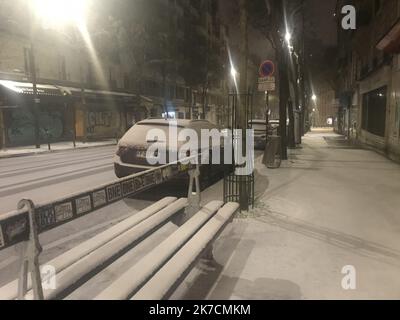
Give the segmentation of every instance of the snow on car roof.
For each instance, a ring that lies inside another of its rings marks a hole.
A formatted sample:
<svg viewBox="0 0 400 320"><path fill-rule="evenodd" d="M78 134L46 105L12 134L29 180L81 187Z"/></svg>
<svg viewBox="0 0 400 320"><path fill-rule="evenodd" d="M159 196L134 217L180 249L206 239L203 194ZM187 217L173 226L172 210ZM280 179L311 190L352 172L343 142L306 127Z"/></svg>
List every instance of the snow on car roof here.
<svg viewBox="0 0 400 320"><path fill-rule="evenodd" d="M186 127L190 126L191 123L198 122L209 122L206 120L193 120L173 119L146 119L148 120L144 120L137 123L139 125L172 125L177 124L178 127Z"/></svg>
<svg viewBox="0 0 400 320"><path fill-rule="evenodd" d="M252 119L254 120L249 120L249 123L260 123L265 124L266 122L266 120L258 119Z"/></svg>

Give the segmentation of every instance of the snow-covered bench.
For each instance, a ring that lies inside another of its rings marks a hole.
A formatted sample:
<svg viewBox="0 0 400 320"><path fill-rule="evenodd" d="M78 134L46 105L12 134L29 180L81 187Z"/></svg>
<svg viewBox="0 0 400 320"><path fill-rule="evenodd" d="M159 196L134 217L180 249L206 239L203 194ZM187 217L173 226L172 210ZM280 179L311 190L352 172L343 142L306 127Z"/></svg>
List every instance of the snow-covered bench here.
<svg viewBox="0 0 400 320"><path fill-rule="evenodd" d="M222 201L213 201L203 208L168 238L155 248L136 264L123 274L113 283L96 297L97 300L116 300L137 299L162 299L167 298L169 293L173 291L183 278L190 271L197 260L208 248L213 241L223 229L226 224L230 221L234 214L239 209L239 205L235 203L229 203L224 206Z"/></svg>
<svg viewBox="0 0 400 320"><path fill-rule="evenodd" d="M51 289L43 290L43 299L61 299L65 294L86 281L97 272L116 259L120 257L161 226L183 212L188 205L188 200L169 197L156 203L61 255L46 264L54 267L56 274L56 287ZM134 294L142 294L137 290L144 285L145 292L153 292L152 285L155 277L164 277L165 272L169 278L167 283L171 284L168 288L163 285L164 291L170 290L176 282L172 283L169 264L174 261L177 280L191 267L194 262L238 209L238 204L227 204L221 209L223 203L219 201L213 201L207 205L186 222L174 233L124 274L96 298L101 299L129 299ZM7 300L18 299L18 279L0 288L0 299ZM29 280L27 286L27 294L22 298L29 299L34 299L32 284ZM45 283L49 279L42 279ZM147 293L147 297L151 297L151 294ZM186 254L189 249L190 255ZM161 295L157 292L156 297Z"/></svg>

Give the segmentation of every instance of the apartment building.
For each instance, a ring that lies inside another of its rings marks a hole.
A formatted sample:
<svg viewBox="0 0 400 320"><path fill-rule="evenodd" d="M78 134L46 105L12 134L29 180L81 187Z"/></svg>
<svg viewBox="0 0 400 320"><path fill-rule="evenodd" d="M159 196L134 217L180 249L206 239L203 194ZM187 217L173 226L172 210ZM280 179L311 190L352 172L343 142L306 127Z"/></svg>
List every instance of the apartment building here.
<svg viewBox="0 0 400 320"><path fill-rule="evenodd" d="M168 65L169 72L163 73L163 65L145 61L138 79L138 66L130 57L129 46L119 46L113 34L108 36L101 28L109 18L103 11L92 10L88 24L90 42L76 27L54 28L39 21L31 19L26 0L0 1L0 147L34 144L35 140L35 126L38 122L41 142L70 140L74 137L83 140L108 138L121 136L133 123L145 118L167 116L179 118L192 118L204 117L216 122L218 107L224 103L222 87L222 83L214 84L207 89L205 101L200 95L202 89L187 86L184 79L178 72L179 52L176 52L173 63ZM149 18L146 23L149 29L153 26L169 29L168 47L178 51L180 42L185 36L182 24L186 7L201 17L202 26L209 37L210 45L219 46L222 55L223 40L218 13L217 0L196 1L182 0L155 0L150 3L144 1ZM39 109L35 112L33 96L32 73L32 52L34 57ZM151 60L151 49L156 53L163 52L163 48L144 48L146 59ZM153 60L161 59L158 55ZM206 115L202 114L205 109Z"/></svg>
<svg viewBox="0 0 400 320"><path fill-rule="evenodd" d="M400 48L400 2L396 0L364 0L352 2L357 11L357 30L343 30L338 20L339 38L339 45L341 50L339 76L339 90L338 95L340 103L339 114L342 125L341 131L350 137L375 148L387 154L391 158L400 160L400 62L399 58ZM348 1L338 1L338 11L344 3L349 5Z"/></svg>

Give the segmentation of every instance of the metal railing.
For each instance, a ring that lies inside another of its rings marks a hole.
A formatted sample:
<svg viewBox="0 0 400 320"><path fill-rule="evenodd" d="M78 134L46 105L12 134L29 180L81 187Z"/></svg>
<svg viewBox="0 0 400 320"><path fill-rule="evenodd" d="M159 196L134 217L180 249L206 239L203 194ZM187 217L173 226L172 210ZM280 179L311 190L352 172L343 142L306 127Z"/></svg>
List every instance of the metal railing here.
<svg viewBox="0 0 400 320"><path fill-rule="evenodd" d="M194 156L193 157L158 167L101 185L95 188L76 193L47 203L36 205L31 201L21 201L17 210L6 213L0 216L0 251L4 249L19 243L30 240L32 223L34 223L37 234L53 229L126 198L140 193L170 180L180 174L196 169L196 165L187 164ZM190 179L196 179L199 177L192 174ZM30 211L34 220L30 221Z"/></svg>

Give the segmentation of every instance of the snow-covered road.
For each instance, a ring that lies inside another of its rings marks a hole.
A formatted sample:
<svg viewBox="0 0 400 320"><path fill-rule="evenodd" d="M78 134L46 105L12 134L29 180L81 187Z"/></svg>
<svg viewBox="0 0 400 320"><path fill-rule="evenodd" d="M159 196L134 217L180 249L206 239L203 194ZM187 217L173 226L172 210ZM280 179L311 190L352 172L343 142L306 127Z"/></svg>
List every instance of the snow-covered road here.
<svg viewBox="0 0 400 320"><path fill-rule="evenodd" d="M16 209L18 201L23 198L30 198L36 203L48 202L82 190L86 190L116 179L113 170L113 158L116 146L107 146L87 149L5 159L0 159L0 215ZM153 199L146 200L136 199L126 199L94 213L55 229L40 236L44 251L40 258L42 262L48 261L79 243L106 229L129 216L153 203ZM19 263L13 247L0 252L0 286L17 277Z"/></svg>

